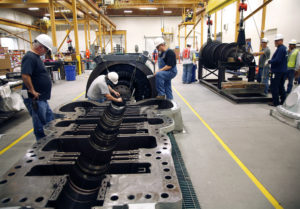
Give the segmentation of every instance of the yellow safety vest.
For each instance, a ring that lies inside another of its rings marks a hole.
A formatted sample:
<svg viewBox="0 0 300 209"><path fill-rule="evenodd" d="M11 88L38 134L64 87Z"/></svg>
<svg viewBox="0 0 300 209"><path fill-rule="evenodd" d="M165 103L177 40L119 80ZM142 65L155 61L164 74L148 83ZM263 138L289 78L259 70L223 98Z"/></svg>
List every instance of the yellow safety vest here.
<svg viewBox="0 0 300 209"><path fill-rule="evenodd" d="M298 49L294 49L292 53L288 56L288 68L295 68L296 64L297 56L299 51Z"/></svg>

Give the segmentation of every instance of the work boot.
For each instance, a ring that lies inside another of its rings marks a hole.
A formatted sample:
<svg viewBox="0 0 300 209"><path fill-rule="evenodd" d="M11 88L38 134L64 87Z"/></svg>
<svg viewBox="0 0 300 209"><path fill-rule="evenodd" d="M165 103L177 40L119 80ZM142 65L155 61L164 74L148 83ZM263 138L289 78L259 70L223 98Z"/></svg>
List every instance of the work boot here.
<svg viewBox="0 0 300 209"><path fill-rule="evenodd" d="M157 99L165 99L165 95L159 95L161 96L156 96Z"/></svg>

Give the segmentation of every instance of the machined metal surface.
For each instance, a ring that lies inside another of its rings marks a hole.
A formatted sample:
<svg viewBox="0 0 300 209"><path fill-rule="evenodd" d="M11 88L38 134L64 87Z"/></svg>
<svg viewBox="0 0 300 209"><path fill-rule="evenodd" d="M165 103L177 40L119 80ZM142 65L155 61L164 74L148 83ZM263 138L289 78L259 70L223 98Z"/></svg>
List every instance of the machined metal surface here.
<svg viewBox="0 0 300 209"><path fill-rule="evenodd" d="M252 54L246 51L244 41L241 42L241 44L235 43L223 43L216 41L208 40L208 42L204 44L200 51L198 77L200 83L212 90L224 96L237 103L252 103L261 102L263 103L271 101L271 97L266 96L263 91L265 87L262 84L254 82L255 78L255 66L256 66L254 58ZM223 87L228 81L242 81L241 73L237 71L243 69L247 77L247 81L251 84L251 88L235 88L227 89ZM226 73L234 74L232 78L226 78ZM203 69L205 69L207 73L205 75Z"/></svg>
<svg viewBox="0 0 300 209"><path fill-rule="evenodd" d="M99 104L95 102L85 101L74 102L63 105L55 111L60 114L64 114L65 118L55 120L47 126L47 136L40 140L29 149L24 157L18 162L5 174L0 179L0 207L57 208L111 208L115 207L128 208L139 205L143 208L149 207L158 208L181 208L182 197L171 153L171 144L167 133L174 130L175 125L174 120L163 114L174 107L173 103L167 100L150 99L131 104L127 104L125 112L121 111L120 107L112 106L108 103ZM94 141L97 146L90 146ZM77 172L78 165L82 171ZM98 140L93 138L96 133ZM111 143L114 138L116 143ZM76 174L74 178L74 168Z"/></svg>
<svg viewBox="0 0 300 209"><path fill-rule="evenodd" d="M270 115L285 123L289 125L297 128L300 129L300 86L298 86L289 94L285 101L283 105L280 105L275 108L270 110Z"/></svg>
<svg viewBox="0 0 300 209"><path fill-rule="evenodd" d="M218 41L207 41L209 42L205 43L200 52L200 61L203 66L210 69L214 69L219 67L220 63L227 63L226 68L228 69L235 70L239 69L244 66L250 65L253 62L254 58L252 54L247 52L243 49L239 48L238 44L234 42L232 43L222 43Z"/></svg>

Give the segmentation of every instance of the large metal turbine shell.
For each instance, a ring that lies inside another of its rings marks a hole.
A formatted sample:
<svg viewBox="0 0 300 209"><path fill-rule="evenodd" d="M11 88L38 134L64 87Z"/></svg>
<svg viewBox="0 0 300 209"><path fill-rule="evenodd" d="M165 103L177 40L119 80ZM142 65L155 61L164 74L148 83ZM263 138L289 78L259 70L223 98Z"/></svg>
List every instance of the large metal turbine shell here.
<svg viewBox="0 0 300 209"><path fill-rule="evenodd" d="M97 65L91 74L88 80L86 88L86 92L87 92L92 82L100 75L105 75L109 72L117 72L119 76L119 82L114 88L121 93L122 97L129 98L134 91L134 96L136 101L156 97L155 79L154 77L147 80L147 76L153 74L154 69L155 68L151 69L151 64L147 57L141 54L126 54L124 55L106 55L102 57L100 56L95 59ZM133 79L132 85L130 84Z"/></svg>

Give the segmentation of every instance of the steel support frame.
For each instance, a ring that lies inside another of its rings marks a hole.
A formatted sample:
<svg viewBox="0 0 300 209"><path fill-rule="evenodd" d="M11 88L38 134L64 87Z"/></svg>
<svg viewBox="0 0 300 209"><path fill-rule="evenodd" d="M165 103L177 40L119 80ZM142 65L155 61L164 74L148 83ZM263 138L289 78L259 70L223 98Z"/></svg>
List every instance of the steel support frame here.
<svg viewBox="0 0 300 209"><path fill-rule="evenodd" d="M56 47L57 47L56 31L55 19L55 15L54 10L55 9L54 0L49 0L49 9L51 24L51 28L52 38L53 46Z"/></svg>
<svg viewBox="0 0 300 209"><path fill-rule="evenodd" d="M204 32L204 20L205 22L204 17L204 13L202 13L201 16L201 47L203 46L204 34L203 36Z"/></svg>
<svg viewBox="0 0 300 209"><path fill-rule="evenodd" d="M40 29L40 28L36 26L23 23L8 19L4 18L1 18L0 16L0 25L5 25L7 26L19 28L28 30L28 29L39 32L47 32Z"/></svg>
<svg viewBox="0 0 300 209"><path fill-rule="evenodd" d="M112 33L112 27L110 27L110 37L111 49L111 53L115 52L114 51L113 46Z"/></svg>
<svg viewBox="0 0 300 209"><path fill-rule="evenodd" d="M79 47L79 40L78 31L77 14L77 7L76 3L77 4L76 0L72 0L72 5L73 21L74 32L75 40L75 46L76 58L78 62L78 69L79 67L78 72L80 76L81 73L81 61Z"/></svg>
<svg viewBox="0 0 300 209"><path fill-rule="evenodd" d="M235 34L235 42L237 41L239 28L240 14L239 8L240 2L240 0L239 0L237 1L236 2L236 19Z"/></svg>
<svg viewBox="0 0 300 209"><path fill-rule="evenodd" d="M217 36L217 12L215 12L214 16L215 14L214 28L214 40L216 40Z"/></svg>
<svg viewBox="0 0 300 209"><path fill-rule="evenodd" d="M103 52L102 39L102 27L101 22L101 18L99 15L98 29L98 36L99 42L100 50L101 54Z"/></svg>
<svg viewBox="0 0 300 209"><path fill-rule="evenodd" d="M19 36L18 35L11 32L3 28L0 28L0 30L1 30L11 35L23 40L29 43L33 42L30 40L25 39L23 37ZM29 37L31 40L31 32L28 28L29 36Z"/></svg>
<svg viewBox="0 0 300 209"><path fill-rule="evenodd" d="M266 15L266 9L267 9L265 5L262 10L262 18L261 29L261 33L260 37L261 39L265 37L264 36L265 32L264 33L265 29ZM267 0L263 0L263 3L266 4L267 2Z"/></svg>
<svg viewBox="0 0 300 209"><path fill-rule="evenodd" d="M57 50L59 52L62 46L70 33L73 29L73 25L70 25L70 28L68 29L66 34L63 40Z"/></svg>

